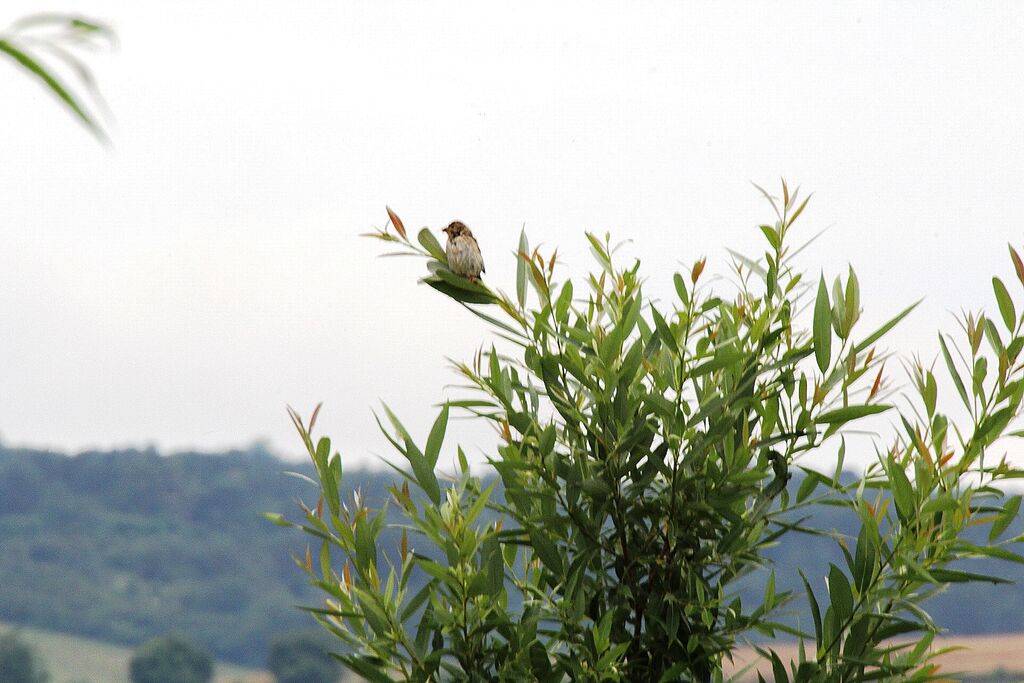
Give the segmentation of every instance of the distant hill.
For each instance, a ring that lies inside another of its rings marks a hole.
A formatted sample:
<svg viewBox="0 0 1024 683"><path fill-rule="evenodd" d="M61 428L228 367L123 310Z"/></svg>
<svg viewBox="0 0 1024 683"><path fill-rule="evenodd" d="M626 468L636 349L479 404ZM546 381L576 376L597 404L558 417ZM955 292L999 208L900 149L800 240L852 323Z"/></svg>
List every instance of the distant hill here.
<svg viewBox="0 0 1024 683"><path fill-rule="evenodd" d="M314 491L307 482L282 474L289 470L313 474L308 466L283 462L259 448L213 455L193 453L162 456L153 451L89 452L70 457L56 453L0 448L0 620L133 646L154 635L175 632L187 634L222 659L251 666L264 665L270 639L277 633L308 628L312 620L294 606L320 604L290 556L304 553L306 540L298 533L276 527L259 516L261 511L279 511L296 518L296 499L315 505ZM957 587L926 604L938 623L958 634L975 634L1024 631L1024 584ZM792 533L773 551L779 588L800 589L797 567L813 578L824 576L829 561L842 562L832 541ZM386 485L393 480L387 472L345 471L345 483L379 505L387 498ZM853 531L840 510L820 509L813 520L819 528ZM970 569L999 573L1024 583L1024 566L977 562ZM743 594L746 607L758 604L763 577L747 577ZM385 532L380 545L398 548L398 533ZM795 610L789 620L810 623ZM1024 532L1019 520L1009 534Z"/></svg>
<svg viewBox="0 0 1024 683"><path fill-rule="evenodd" d="M189 453L163 457L152 451L87 452L70 458L56 453L0 448L0 620L91 637L133 646L152 636L173 632L185 633L224 660L262 667L274 634L312 627L312 619L294 606L320 603L291 559L294 553L304 553L305 540L264 520L261 511L294 512L299 497L315 505L315 496L310 484L282 474L289 469L312 473L306 466L283 462L259 449L211 455ZM367 491L383 491L383 481L378 473L346 472L346 481Z"/></svg>

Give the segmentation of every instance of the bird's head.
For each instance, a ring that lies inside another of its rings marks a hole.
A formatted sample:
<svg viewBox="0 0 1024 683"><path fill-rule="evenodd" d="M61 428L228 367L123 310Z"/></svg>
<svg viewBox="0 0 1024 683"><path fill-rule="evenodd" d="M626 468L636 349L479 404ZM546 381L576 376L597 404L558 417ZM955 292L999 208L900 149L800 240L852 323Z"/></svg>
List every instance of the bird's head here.
<svg viewBox="0 0 1024 683"><path fill-rule="evenodd" d="M468 227L460 221L452 221L447 227L443 229L443 232L447 234L449 238L454 238L463 235L467 235L471 236L471 233Z"/></svg>

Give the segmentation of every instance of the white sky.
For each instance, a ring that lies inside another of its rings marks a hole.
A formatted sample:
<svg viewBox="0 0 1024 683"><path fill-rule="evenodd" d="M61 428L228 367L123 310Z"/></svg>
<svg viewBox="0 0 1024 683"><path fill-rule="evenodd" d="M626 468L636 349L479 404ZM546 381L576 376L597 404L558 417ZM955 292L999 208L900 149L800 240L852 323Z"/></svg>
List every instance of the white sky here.
<svg viewBox="0 0 1024 683"><path fill-rule="evenodd" d="M950 311L993 306L989 277L998 273L1018 296L1005 243L1024 245L1023 6L1010 3L528 3L35 1L3 0L0 24L37 10L73 10L111 22L120 35L119 52L92 60L117 122L112 152L99 147L31 79L0 61L0 433L5 443L69 449L153 444L168 450L240 446L262 437L283 454L299 454L284 404L308 411L325 400L320 424L348 459L387 452L369 411L379 398L389 402L417 434L425 434L452 374L443 357L468 358L487 337L466 311L417 284L421 262L374 258L383 246L357 235L385 222L389 203L412 229L460 218L473 227L486 253L489 282L514 289L513 246L524 221L532 241L557 247L577 276L589 265L583 230L605 231L634 240L625 253L642 258L652 294L671 292L671 270L707 253L711 272L725 272L728 247L753 253L762 243L755 226L772 215L749 181L775 187L780 175L816 194L800 223L805 237L833 226L802 258L807 267L833 277L852 263L860 276L866 331L923 295L928 299L889 344L933 358L936 327L955 328ZM480 445L488 436L461 426L449 432Z"/></svg>

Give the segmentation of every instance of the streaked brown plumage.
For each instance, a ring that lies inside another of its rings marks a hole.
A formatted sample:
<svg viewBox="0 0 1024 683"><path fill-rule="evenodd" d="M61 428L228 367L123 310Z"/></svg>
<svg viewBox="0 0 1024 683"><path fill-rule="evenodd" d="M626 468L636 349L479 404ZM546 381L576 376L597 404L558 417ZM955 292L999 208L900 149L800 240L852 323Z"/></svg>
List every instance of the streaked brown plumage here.
<svg viewBox="0 0 1024 683"><path fill-rule="evenodd" d="M483 259L477 242L469 228L460 221L453 221L443 230L448 236L446 251L449 269L454 273L475 282L485 270Z"/></svg>

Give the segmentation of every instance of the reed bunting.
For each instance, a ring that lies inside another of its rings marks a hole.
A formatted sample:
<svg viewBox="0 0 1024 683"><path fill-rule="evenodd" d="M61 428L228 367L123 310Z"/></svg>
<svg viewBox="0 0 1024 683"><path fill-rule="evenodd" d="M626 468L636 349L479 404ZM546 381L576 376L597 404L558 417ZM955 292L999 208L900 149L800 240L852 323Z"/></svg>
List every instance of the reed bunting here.
<svg viewBox="0 0 1024 683"><path fill-rule="evenodd" d="M463 222L455 221L443 230L448 236L446 251L449 269L455 274L465 277L471 282L475 282L485 270L483 259L477 242L469 228Z"/></svg>

